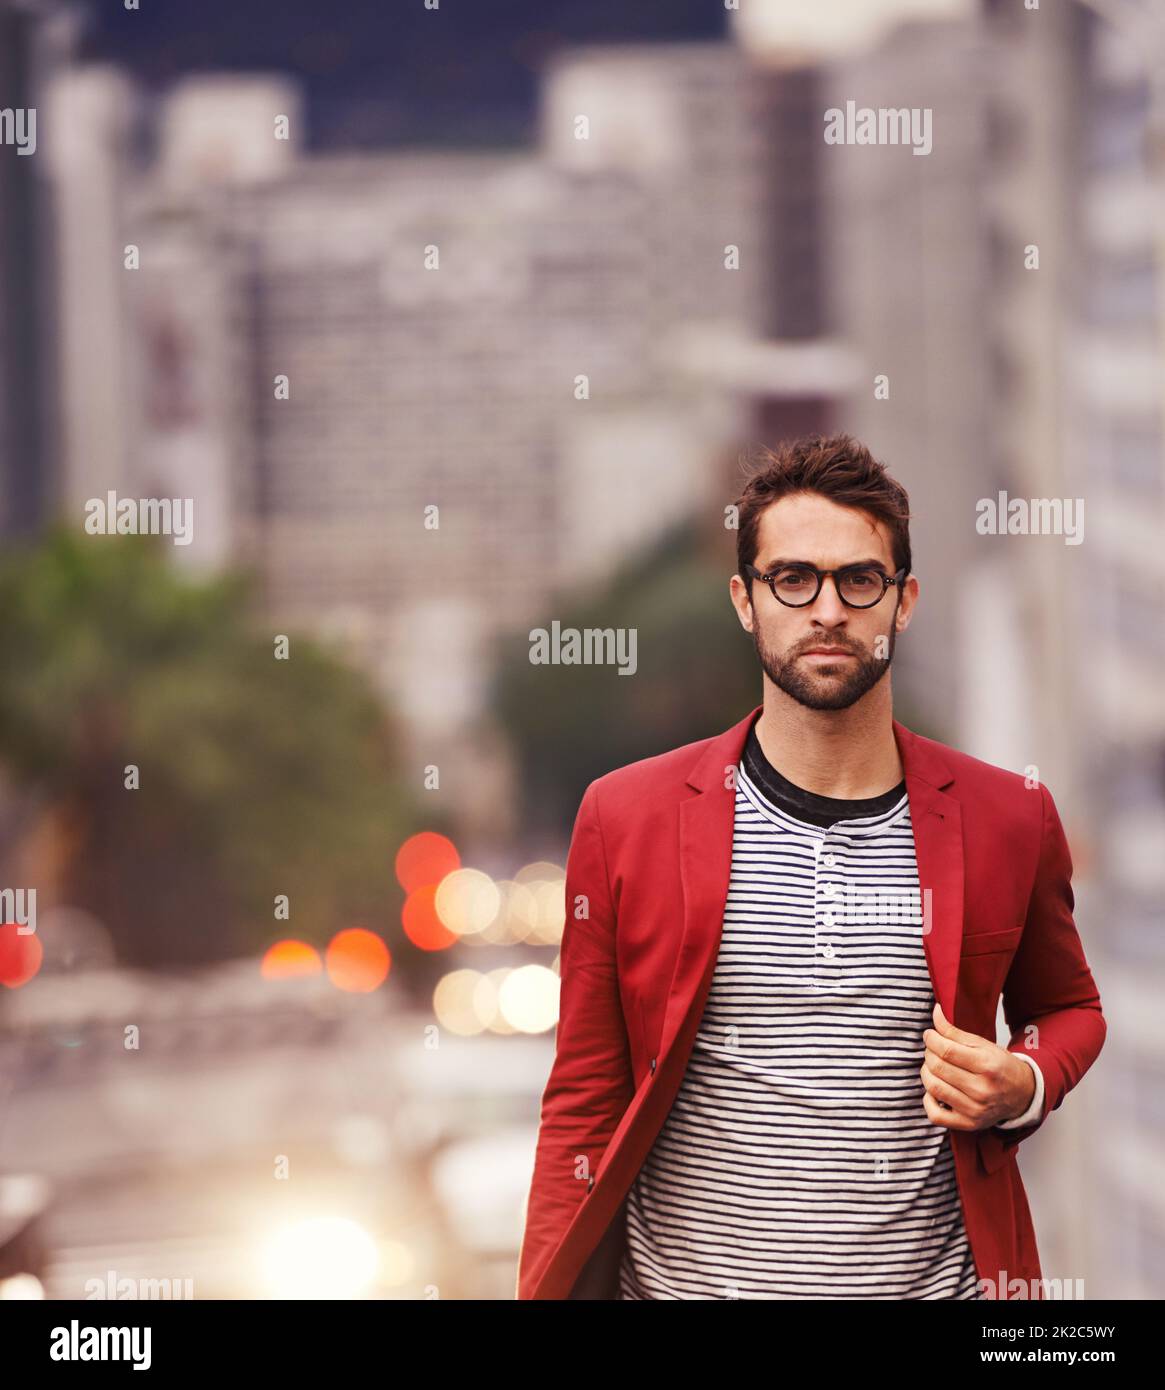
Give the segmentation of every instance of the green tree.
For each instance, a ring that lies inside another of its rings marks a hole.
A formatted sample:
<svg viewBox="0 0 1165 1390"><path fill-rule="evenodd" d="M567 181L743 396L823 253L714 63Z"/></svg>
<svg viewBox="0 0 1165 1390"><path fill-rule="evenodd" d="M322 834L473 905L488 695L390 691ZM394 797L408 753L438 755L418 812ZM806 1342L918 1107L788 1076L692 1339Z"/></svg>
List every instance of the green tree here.
<svg viewBox="0 0 1165 1390"><path fill-rule="evenodd" d="M555 617L563 627L634 628L637 634L637 671L622 677L615 666L532 665L527 634L504 644L499 651L492 700L495 713L515 749L525 822L529 826L551 824L568 831L586 783L613 768L719 732L743 717L761 698L760 674L753 646L731 608L727 583L736 566L732 545L687 523L674 527L647 550L630 559L601 590L562 598L538 623L548 628Z"/></svg>
<svg viewBox="0 0 1165 1390"><path fill-rule="evenodd" d="M294 934L322 946L337 927L358 924L394 936L401 903L391 864L409 817L393 762L394 734L384 709L365 679L304 638L292 636L290 660L275 660L272 631L261 631L252 616L253 582L239 573L191 583L175 572L156 538L91 538L57 529L28 551L9 553L0 564L0 760L54 819L64 850L60 900L93 911L110 931L121 962L141 966L202 962L260 950L277 935ZM290 921L274 920L275 895L290 896ZM125 768L140 768L140 789L127 790Z"/></svg>

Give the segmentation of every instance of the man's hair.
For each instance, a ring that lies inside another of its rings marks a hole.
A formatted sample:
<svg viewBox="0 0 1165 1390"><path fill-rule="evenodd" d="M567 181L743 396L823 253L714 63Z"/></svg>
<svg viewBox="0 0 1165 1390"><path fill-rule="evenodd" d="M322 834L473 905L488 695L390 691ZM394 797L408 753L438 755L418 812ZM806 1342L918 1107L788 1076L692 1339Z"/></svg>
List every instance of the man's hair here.
<svg viewBox="0 0 1165 1390"><path fill-rule="evenodd" d="M744 566L756 562L759 521L764 509L779 498L803 492L817 493L840 505L856 508L885 523L889 532L895 569L911 570L908 493L871 454L865 446L844 432L826 436L815 434L778 444L775 449L764 448L752 459L753 468L738 499L737 561L739 574L751 596L751 579Z"/></svg>

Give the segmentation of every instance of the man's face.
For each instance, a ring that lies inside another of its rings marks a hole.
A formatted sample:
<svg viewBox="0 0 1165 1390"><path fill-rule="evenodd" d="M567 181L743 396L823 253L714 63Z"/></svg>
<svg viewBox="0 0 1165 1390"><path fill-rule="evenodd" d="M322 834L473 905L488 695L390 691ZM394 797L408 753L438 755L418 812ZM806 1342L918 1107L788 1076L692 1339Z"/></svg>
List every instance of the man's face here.
<svg viewBox="0 0 1165 1390"><path fill-rule="evenodd" d="M814 603L794 609L779 602L766 583L753 579L751 605L741 577L732 578L732 597L743 625L751 631L761 668L773 683L801 705L814 710L841 710L854 704L884 677L892 659L897 632L907 625L918 587L914 577L908 578L903 594L893 588L875 605L863 610L843 605L831 578L825 579ZM877 562L887 575L895 572L889 537L883 524L857 509L843 507L817 494L803 493L773 502L761 515L755 564L764 574L774 570L774 561L803 561L824 570L862 562Z"/></svg>

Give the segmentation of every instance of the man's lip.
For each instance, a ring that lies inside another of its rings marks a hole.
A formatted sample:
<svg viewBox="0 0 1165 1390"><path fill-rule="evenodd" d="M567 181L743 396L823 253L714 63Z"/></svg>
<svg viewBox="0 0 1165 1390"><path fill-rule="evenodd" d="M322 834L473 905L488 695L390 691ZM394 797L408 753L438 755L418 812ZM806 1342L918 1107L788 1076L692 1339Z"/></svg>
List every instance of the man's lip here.
<svg viewBox="0 0 1165 1390"><path fill-rule="evenodd" d="M829 655L834 656L843 655L847 656L852 654L846 649L834 648L828 649L811 649L802 655Z"/></svg>

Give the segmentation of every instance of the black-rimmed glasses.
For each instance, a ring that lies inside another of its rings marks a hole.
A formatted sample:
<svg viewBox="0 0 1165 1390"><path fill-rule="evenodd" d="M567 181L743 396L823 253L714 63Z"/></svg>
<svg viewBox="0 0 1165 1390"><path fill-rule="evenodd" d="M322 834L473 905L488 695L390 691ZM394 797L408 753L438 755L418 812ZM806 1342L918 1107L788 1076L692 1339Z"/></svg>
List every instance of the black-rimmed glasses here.
<svg viewBox="0 0 1165 1390"><path fill-rule="evenodd" d="M767 582L774 597L787 606L802 607L814 603L826 577L832 576L841 601L850 608L867 608L876 605L883 597L888 588L902 583L907 572L904 567L890 577L880 567L868 565L854 565L828 570L820 570L808 564L785 564L768 573L763 573L750 563L744 567L751 577Z"/></svg>

